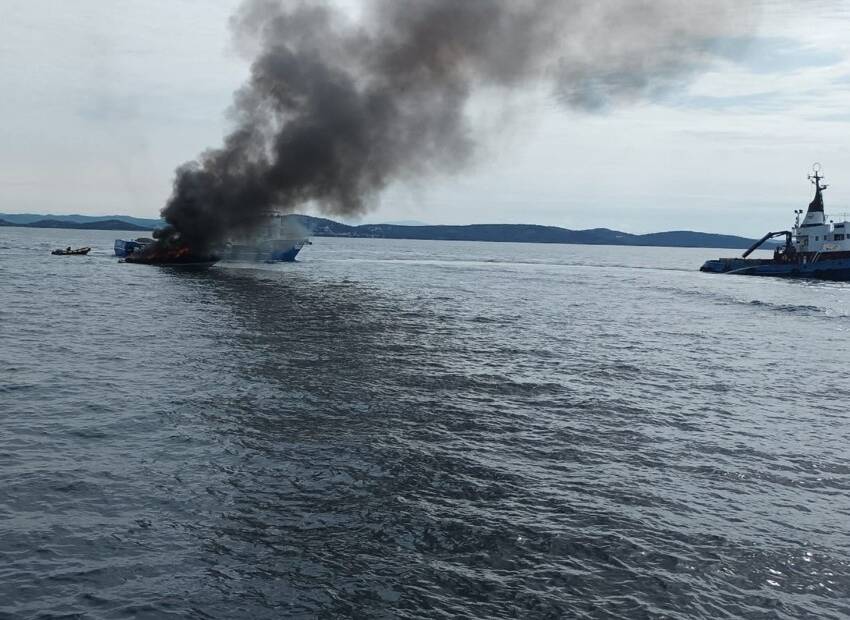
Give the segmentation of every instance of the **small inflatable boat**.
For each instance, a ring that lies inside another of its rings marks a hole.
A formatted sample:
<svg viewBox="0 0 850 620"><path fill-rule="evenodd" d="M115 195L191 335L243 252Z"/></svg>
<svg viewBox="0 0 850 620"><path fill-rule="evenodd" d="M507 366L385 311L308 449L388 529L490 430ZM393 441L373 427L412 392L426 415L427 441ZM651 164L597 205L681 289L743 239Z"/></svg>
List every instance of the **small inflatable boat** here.
<svg viewBox="0 0 850 620"><path fill-rule="evenodd" d="M76 249L72 249L69 247L65 249L56 249L51 252L52 255L87 255L91 251L91 247L84 247Z"/></svg>

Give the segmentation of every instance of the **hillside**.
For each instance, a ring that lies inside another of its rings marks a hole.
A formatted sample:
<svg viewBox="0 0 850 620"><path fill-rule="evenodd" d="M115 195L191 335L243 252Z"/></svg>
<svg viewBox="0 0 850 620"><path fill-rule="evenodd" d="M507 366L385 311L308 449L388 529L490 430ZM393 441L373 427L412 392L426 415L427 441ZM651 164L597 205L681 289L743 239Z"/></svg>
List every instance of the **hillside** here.
<svg viewBox="0 0 850 620"><path fill-rule="evenodd" d="M12 225L23 225L28 226L31 224L46 220L66 223L81 223L79 224L113 221L118 221L127 222L146 230L152 230L163 225L163 220L119 215L92 216L82 215L53 215L51 214L43 215L28 213L10 214L0 213L0 220L4 220Z"/></svg>
<svg viewBox="0 0 850 620"><path fill-rule="evenodd" d="M138 225L121 219L97 220L86 222L76 222L67 220L43 219L26 223L17 223L11 222L5 219L0 219L0 226L11 227L41 228L58 229L89 230L109 230L132 231L152 231L151 227Z"/></svg>
<svg viewBox="0 0 850 620"><path fill-rule="evenodd" d="M377 238L394 239L572 244L743 249L749 247L755 240L737 236L687 231L672 231L638 235L602 228L583 230L573 230L550 226L515 224L481 224L461 226L374 224L352 226L329 219L302 215L288 215L289 219L311 236L321 237ZM123 216L105 217L81 216L34 216L30 214L9 215L0 213L0 226L92 230L150 231L163 223L159 220L147 220ZM776 246L765 244L766 248Z"/></svg>
<svg viewBox="0 0 850 620"><path fill-rule="evenodd" d="M405 226L388 224L351 226L327 219L301 215L291 215L294 219L314 236L323 237L379 238L400 239L507 242L608 245L721 248L736 249L746 249L755 241L744 237L687 231L675 231L638 235L607 229L572 230L557 227L533 225L487 224L460 226Z"/></svg>

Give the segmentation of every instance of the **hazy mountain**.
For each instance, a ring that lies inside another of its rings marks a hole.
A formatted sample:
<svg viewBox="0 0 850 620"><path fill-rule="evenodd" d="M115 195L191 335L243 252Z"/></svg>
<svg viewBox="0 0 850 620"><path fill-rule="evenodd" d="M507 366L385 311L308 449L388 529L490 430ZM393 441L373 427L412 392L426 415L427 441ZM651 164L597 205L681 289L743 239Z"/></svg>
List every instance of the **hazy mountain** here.
<svg viewBox="0 0 850 620"><path fill-rule="evenodd" d="M44 220L60 222L81 223L88 223L110 221L124 221L147 230L151 230L163 226L163 221L159 219L139 218L130 216L118 215L93 216L81 215L71 215L33 214L29 213L21 214L10 214L0 213L0 219L4 220L10 223L15 224L27 225Z"/></svg>
<svg viewBox="0 0 850 620"><path fill-rule="evenodd" d="M461 226L415 226L384 224L369 224L357 226L349 226L332 220L302 215L292 215L303 227L312 232L312 236L439 240L510 242L611 245L720 248L746 249L756 240L735 236L687 231L675 231L638 235L607 229L573 230L549 226L505 224L485 224Z"/></svg>
<svg viewBox="0 0 850 620"><path fill-rule="evenodd" d="M0 226L11 227L43 228L58 229L91 230L143 231L151 231L153 228L149 226L140 226L122 219L97 219L93 221L83 222L77 222L70 220L42 219L25 223L19 223L11 222L5 219L0 219Z"/></svg>
<svg viewBox="0 0 850 620"><path fill-rule="evenodd" d="M573 230L550 226L506 224L485 224L458 226L413 225L409 223L348 225L328 219L302 215L288 215L312 236L323 237L377 238L400 239L538 243L718 248L744 249L753 244L754 240L736 236L686 231L674 231L637 235L603 228L584 230ZM61 228L83 230L105 230L150 231L162 225L162 221L124 216L39 216L30 214L0 215L0 226L16 226L42 228ZM776 247L766 243L764 247Z"/></svg>

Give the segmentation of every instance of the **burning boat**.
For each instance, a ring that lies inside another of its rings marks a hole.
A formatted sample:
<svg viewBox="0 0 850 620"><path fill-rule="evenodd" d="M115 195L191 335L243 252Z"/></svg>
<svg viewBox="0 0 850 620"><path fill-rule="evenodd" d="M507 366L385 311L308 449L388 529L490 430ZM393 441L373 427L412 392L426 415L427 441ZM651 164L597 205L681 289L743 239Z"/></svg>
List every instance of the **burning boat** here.
<svg viewBox="0 0 850 620"><path fill-rule="evenodd" d="M808 176L817 191L801 222L802 210L795 210L796 220L792 230L768 233L747 250L740 258L722 258L705 262L700 270L704 272L760 276L807 278L840 281L850 281L850 221L836 222L828 220L824 212L823 192L829 187L822 183L821 164L815 164L814 173ZM774 250L773 257L768 259L751 259L747 257L769 240L784 236L784 244Z"/></svg>
<svg viewBox="0 0 850 620"><path fill-rule="evenodd" d="M162 247L158 244L153 243L140 250L135 251L129 254L122 261L127 263L168 266L199 270L209 269L220 260L220 256L194 253L188 246L176 247Z"/></svg>
<svg viewBox="0 0 850 620"><path fill-rule="evenodd" d="M267 215L249 227L251 233L231 238L216 251L213 262L220 260L243 262L263 262L267 263L294 262L298 254L305 246L312 245L307 232L298 223L278 214ZM152 255L160 256L164 253L156 248L156 240L148 238L138 238L134 240L115 239L114 250L116 256L127 259L126 262L143 263L164 262L150 259ZM165 252L173 259L170 264L176 264L184 260L184 256L179 254L185 250L181 249Z"/></svg>

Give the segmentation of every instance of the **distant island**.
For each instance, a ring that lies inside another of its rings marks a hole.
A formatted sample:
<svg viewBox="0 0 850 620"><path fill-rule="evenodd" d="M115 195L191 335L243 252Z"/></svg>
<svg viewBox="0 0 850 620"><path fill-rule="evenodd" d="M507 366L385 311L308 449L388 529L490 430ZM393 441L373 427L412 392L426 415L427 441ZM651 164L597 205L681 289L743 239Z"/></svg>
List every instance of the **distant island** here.
<svg viewBox="0 0 850 620"><path fill-rule="evenodd" d="M114 230L137 231L150 231L165 224L161 219L155 219L139 218L121 215L92 216L80 215L57 215L21 214L10 214L0 213L0 226L15 227L72 229L81 230Z"/></svg>
<svg viewBox="0 0 850 620"><path fill-rule="evenodd" d="M671 231L638 235L602 228L586 230L573 230L550 226L513 224L441 225L372 224L353 226L327 219L303 215L288 215L291 219L311 235L317 237L375 238L394 239L570 244L744 249L752 245L755 240L738 236L688 231ZM19 227L88 230L105 230L149 232L163 225L162 220L138 218L127 216L93 216L71 215L62 216L26 214L0 214L0 227Z"/></svg>
<svg viewBox="0 0 850 620"><path fill-rule="evenodd" d="M142 226L128 222L124 220L115 219L101 220L90 222L81 222L63 221L52 219L46 219L25 223L16 223L0 218L0 226L7 227L43 228L58 229L91 230L113 230L136 231L150 231L153 227L146 226Z"/></svg>

